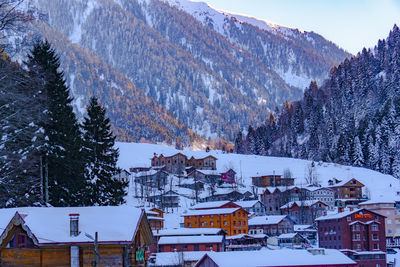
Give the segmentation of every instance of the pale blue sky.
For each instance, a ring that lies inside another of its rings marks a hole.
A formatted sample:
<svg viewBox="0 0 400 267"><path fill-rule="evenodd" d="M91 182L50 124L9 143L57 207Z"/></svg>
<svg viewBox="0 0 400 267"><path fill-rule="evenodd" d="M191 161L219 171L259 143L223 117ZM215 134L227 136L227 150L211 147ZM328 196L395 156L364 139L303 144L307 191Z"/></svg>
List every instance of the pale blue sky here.
<svg viewBox="0 0 400 267"><path fill-rule="evenodd" d="M364 47L372 47L377 43L378 39L386 38L395 23L400 27L400 0L201 0L218 9L248 15L255 17L264 19L275 23L307 31L313 31L322 35L351 53L355 54Z"/></svg>

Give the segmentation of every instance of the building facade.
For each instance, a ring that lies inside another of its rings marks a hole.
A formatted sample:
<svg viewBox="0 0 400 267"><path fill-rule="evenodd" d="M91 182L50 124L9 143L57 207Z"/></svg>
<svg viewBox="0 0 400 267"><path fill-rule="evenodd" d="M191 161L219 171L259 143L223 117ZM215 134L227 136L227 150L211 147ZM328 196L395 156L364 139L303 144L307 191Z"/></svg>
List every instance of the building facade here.
<svg viewBox="0 0 400 267"><path fill-rule="evenodd" d="M294 222L289 216L285 215L272 215L268 216L256 216L249 219L249 234L258 234L261 228L263 234L270 236L277 236L284 233L294 233Z"/></svg>
<svg viewBox="0 0 400 267"><path fill-rule="evenodd" d="M190 210L185 214L183 214L184 218L184 224L185 228L219 228L224 230L229 236L243 233L244 234L248 234L248 212L241 208L223 208L219 209L212 209Z"/></svg>

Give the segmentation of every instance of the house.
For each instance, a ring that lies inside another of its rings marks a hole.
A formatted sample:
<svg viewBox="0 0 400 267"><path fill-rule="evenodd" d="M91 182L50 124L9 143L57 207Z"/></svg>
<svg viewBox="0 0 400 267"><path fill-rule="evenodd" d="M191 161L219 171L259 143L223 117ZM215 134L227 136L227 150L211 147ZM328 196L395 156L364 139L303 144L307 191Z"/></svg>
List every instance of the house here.
<svg viewBox="0 0 400 267"><path fill-rule="evenodd" d="M285 178L280 175L278 175L272 174L274 175L268 175L258 176L252 177L252 183L254 186L261 187L268 187L287 186L292 186L294 183L294 178Z"/></svg>
<svg viewBox="0 0 400 267"><path fill-rule="evenodd" d="M287 187L267 187L262 190L262 191L259 196L262 203L265 205L266 209L266 214L269 215L280 215L281 213L280 207L290 201L289 199L290 195Z"/></svg>
<svg viewBox="0 0 400 267"><path fill-rule="evenodd" d="M153 168L149 167L131 167L130 169L129 167L129 171L132 173L136 173L140 172L149 171Z"/></svg>
<svg viewBox="0 0 400 267"><path fill-rule="evenodd" d="M163 228L164 226L164 213L162 210L155 208L147 208L146 207L145 212L151 228L153 230L159 230Z"/></svg>
<svg viewBox="0 0 400 267"><path fill-rule="evenodd" d="M128 182L130 181L129 177L130 179L130 173L128 171L121 169L123 170L121 170L116 174L112 176L112 178L121 182Z"/></svg>
<svg viewBox="0 0 400 267"><path fill-rule="evenodd" d="M172 190L170 190L163 193L156 195L150 196L148 197L148 201L154 203L154 204L162 209L167 208L172 208L179 207L179 201L180 195L174 191Z"/></svg>
<svg viewBox="0 0 400 267"><path fill-rule="evenodd" d="M254 250L258 250L262 247L267 245L267 240L268 236L264 234L237 234L239 235L229 236L226 239L226 243L227 245L225 247L226 251L233 251Z"/></svg>
<svg viewBox="0 0 400 267"><path fill-rule="evenodd" d="M231 201L216 201L212 202L208 202L198 203L192 206L190 209L198 210L207 209L229 208L237 208L241 207L241 206Z"/></svg>
<svg viewBox="0 0 400 267"><path fill-rule="evenodd" d="M151 161L151 166L156 167L165 166L165 170L169 173L177 174L179 175L183 175L187 167L193 167L197 169L208 170L216 170L216 160L218 159L211 155L209 155L203 158L197 159L191 157L190 159L184 154L180 152L169 156L165 156L162 154L158 156L155 153Z"/></svg>
<svg viewBox="0 0 400 267"><path fill-rule="evenodd" d="M389 262L387 262L387 265L382 265L386 260L385 261L386 255L386 253L382 251L375 252L365 251L359 251L343 249L344 250L340 250L340 251L358 264L358 266L367 267L388 266L389 266ZM389 259L389 254L388 257Z"/></svg>
<svg viewBox="0 0 400 267"><path fill-rule="evenodd" d="M341 200L346 203L352 204L356 204L361 201L362 197L362 187L364 187L364 185L354 178L351 178L343 180L342 181L335 179L329 181L330 186L328 187L335 191L335 198Z"/></svg>
<svg viewBox="0 0 400 267"><path fill-rule="evenodd" d="M255 234L259 233L260 228L263 234L267 234L269 236L276 236L285 233L290 233L294 232L294 222L289 216L285 215L272 215L268 216L256 216L250 219L248 223L249 225L249 234Z"/></svg>
<svg viewBox="0 0 400 267"><path fill-rule="evenodd" d="M328 207L326 204L321 201L317 200L305 200L303 201L293 201L286 204L281 207L282 214L287 214L298 224L313 224L315 219L323 215L327 211Z"/></svg>
<svg viewBox="0 0 400 267"><path fill-rule="evenodd" d="M199 180L196 181L196 180L192 178L187 178L189 179L183 179L181 180L179 185L178 186L185 188L191 189L192 190L203 190L204 188L204 182Z"/></svg>
<svg viewBox="0 0 400 267"><path fill-rule="evenodd" d="M218 174L218 172L214 170L203 170L195 169L195 170L190 173L189 173L187 177L190 178L194 179L196 181L204 181L204 182L216 184L217 182L220 178L220 174Z"/></svg>
<svg viewBox="0 0 400 267"><path fill-rule="evenodd" d="M216 252L224 251L224 240L225 240L223 235L210 235L202 236L195 235L197 236L163 236L159 238L158 245L158 251L161 252L187 251L218 251Z"/></svg>
<svg viewBox="0 0 400 267"><path fill-rule="evenodd" d="M400 247L400 227L397 222L400 218L400 216L395 208L395 200L391 197L381 197L373 200L369 200L364 202L359 203L359 208L364 208L377 213L381 215L386 217L385 221L386 237L386 241L387 247Z"/></svg>
<svg viewBox="0 0 400 267"><path fill-rule="evenodd" d="M35 207L4 209L0 209L0 226L2 230L0 238L0 254L1 266L92 266L95 259L94 250L94 238L98 239L98 266L121 266L145 264L145 257L148 247L153 241L152 233L143 210L126 206L108 207Z"/></svg>
<svg viewBox="0 0 400 267"><path fill-rule="evenodd" d="M240 206L248 212L251 213L253 213L258 216L262 216L266 214L266 209L264 204L258 200L250 200L246 201L239 201L233 202L236 204Z"/></svg>
<svg viewBox="0 0 400 267"><path fill-rule="evenodd" d="M227 232L227 235L234 235L242 233L248 234L248 212L243 209L244 208L238 207L240 208L226 208L212 209L190 210L183 214L184 220L184 224L186 228L220 228Z"/></svg>
<svg viewBox="0 0 400 267"><path fill-rule="evenodd" d="M305 225L295 224L294 227L294 232L297 233L306 238L313 243L317 240L317 229L311 225Z"/></svg>
<svg viewBox="0 0 400 267"><path fill-rule="evenodd" d="M148 171L138 172L134 174L134 179L136 183L147 186L160 189L164 187L167 183L168 173L162 170L153 170L153 169Z"/></svg>
<svg viewBox="0 0 400 267"><path fill-rule="evenodd" d="M308 243L306 239L301 235L297 233L285 233L283 234L282 234L277 237L278 241L278 245L281 247L290 248L304 248L308 246Z"/></svg>
<svg viewBox="0 0 400 267"><path fill-rule="evenodd" d="M248 251L222 252L208 252L196 263L195 267L286 267L290 266L295 267L306 267L310 266L317 267L356 267L357 263L339 251L332 249L318 249L296 250L287 249L273 250L266 250Z"/></svg>
<svg viewBox="0 0 400 267"><path fill-rule="evenodd" d="M230 169L224 172L220 173L220 178L223 182L228 183L235 183L236 179L235 180L236 172L234 170Z"/></svg>
<svg viewBox="0 0 400 267"><path fill-rule="evenodd" d="M308 200L318 200L328 205L329 209L333 209L335 205L335 191L332 189L328 187L321 187L309 186L305 188L309 191L309 193L307 197Z"/></svg>
<svg viewBox="0 0 400 267"><path fill-rule="evenodd" d="M254 199L253 194L245 189L237 188L217 187L214 192L210 193L208 192L203 192L200 196L200 202L221 201L226 201L224 200L234 201L249 200Z"/></svg>
<svg viewBox="0 0 400 267"><path fill-rule="evenodd" d="M348 209L334 214L330 214L317 218L319 247L327 248L353 250L359 252L379 253L386 251L385 222L385 217L375 212L365 209ZM384 258L377 263L384 267L387 259Z"/></svg>

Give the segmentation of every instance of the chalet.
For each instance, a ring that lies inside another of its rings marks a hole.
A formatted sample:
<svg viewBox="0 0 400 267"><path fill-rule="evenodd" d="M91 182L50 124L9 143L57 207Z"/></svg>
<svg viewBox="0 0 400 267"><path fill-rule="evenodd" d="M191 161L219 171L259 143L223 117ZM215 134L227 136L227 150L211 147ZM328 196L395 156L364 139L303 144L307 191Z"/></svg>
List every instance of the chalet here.
<svg viewBox="0 0 400 267"><path fill-rule="evenodd" d="M263 234L267 234L269 236L276 236L285 233L292 233L294 229L294 222L289 216L285 215L272 215L268 216L256 216L250 219L249 220L249 233L254 234L259 233L260 228Z"/></svg>
<svg viewBox="0 0 400 267"><path fill-rule="evenodd" d="M195 190L203 190L204 188L204 182L199 180L196 181L196 180L192 178L188 178L186 179L182 179L178 185L179 186L181 187L190 189Z"/></svg>
<svg viewBox="0 0 400 267"><path fill-rule="evenodd" d="M258 200L249 200L245 201L239 201L233 202L238 205L244 209L251 214L257 215L258 216L262 216L266 214L266 209L264 204Z"/></svg>
<svg viewBox="0 0 400 267"><path fill-rule="evenodd" d="M241 251L229 252L208 252L196 263L195 267L265 267L285 267L289 266L294 267L343 267L356 267L357 263L339 251L332 249L319 249L293 250L286 249L272 250Z"/></svg>
<svg viewBox="0 0 400 267"><path fill-rule="evenodd" d="M154 207L155 208L146 208L145 211L148 220L152 230L159 230L163 228L164 226L164 212L161 210Z"/></svg>
<svg viewBox="0 0 400 267"><path fill-rule="evenodd" d="M113 179L123 182L129 182L130 174L128 171L121 169L123 170L121 170L116 174L112 176Z"/></svg>
<svg viewBox="0 0 400 267"><path fill-rule="evenodd" d="M310 200L318 200L323 202L328 205L328 207L332 210L335 205L335 191L332 189L328 187L316 187L310 186L305 188L309 191L307 199Z"/></svg>
<svg viewBox="0 0 400 267"><path fill-rule="evenodd" d="M192 156L190 159L185 155L180 152L170 156L164 156L162 153L160 156L154 155L151 161L151 166L154 167L165 166L165 170L170 173L179 174L184 174L187 167L193 167L197 169L206 170L216 170L216 160L218 159L211 155L209 155L203 158L196 159Z"/></svg>
<svg viewBox="0 0 400 267"><path fill-rule="evenodd" d="M150 167L133 167L129 168L129 170L131 173L135 173L149 171L153 168Z"/></svg>
<svg viewBox="0 0 400 267"><path fill-rule="evenodd" d="M224 251L224 235L212 235L202 236L204 235L198 236L164 236L159 238L158 245L158 251L161 252L187 251L218 251L216 252Z"/></svg>
<svg viewBox="0 0 400 267"><path fill-rule="evenodd" d="M242 233L248 234L248 212L243 209L244 208L238 207L240 208L231 208L209 209L190 210L183 214L184 220L184 226L187 228L218 228L222 229L227 232L228 235L234 235Z"/></svg>
<svg viewBox="0 0 400 267"><path fill-rule="evenodd" d="M148 201L154 203L154 204L162 209L167 208L174 208L179 207L179 202L180 194L179 194L174 191L170 190L163 193L156 195L150 196L148 197Z"/></svg>
<svg viewBox="0 0 400 267"><path fill-rule="evenodd" d="M385 217L372 211L365 209L347 209L334 214L327 214L316 219L318 226L318 235L319 247L324 248L329 248L351 250L358 252L368 252L370 254L385 252L386 250L385 223ZM380 266L386 266L386 259L385 257L376 262L372 262L375 264L380 264ZM364 266L373 266L367 263L360 262L358 263Z"/></svg>
<svg viewBox="0 0 400 267"><path fill-rule="evenodd" d="M356 204L360 202L362 199L362 187L364 187L364 185L354 178L349 178L351 179L346 179L341 181L336 179L330 180L329 182L330 186L328 187L335 191L335 198L341 200L346 203L352 204Z"/></svg>
<svg viewBox="0 0 400 267"><path fill-rule="evenodd" d="M302 248L306 247L308 243L306 239L301 235L297 233L286 233L282 234L277 237L279 246L281 247L290 248Z"/></svg>
<svg viewBox="0 0 400 267"><path fill-rule="evenodd" d="M200 170L196 169L187 175L188 178L191 178L195 180L196 181L203 181L209 183L213 183L213 184L217 183L220 178L220 174L218 174L218 172L214 170Z"/></svg>
<svg viewBox="0 0 400 267"><path fill-rule="evenodd" d="M95 259L94 248L94 238L98 237L98 266L123 266L145 264L145 257L148 247L153 241L152 233L143 210L126 206L108 207L37 207L4 209L0 209L0 226L3 231L0 237L0 254L1 266L92 266Z"/></svg>
<svg viewBox="0 0 400 267"><path fill-rule="evenodd" d="M281 213L280 207L285 204L289 201L289 195L288 188L286 187L267 187L262 190L262 193L260 193L260 198L261 202L265 205L266 209L266 214L269 215L280 215Z"/></svg>
<svg viewBox="0 0 400 267"><path fill-rule="evenodd" d="M317 200L307 200L303 201L293 201L286 204L281 207L282 214L287 214L298 224L313 224L315 219L323 215L327 211L328 207L325 203Z"/></svg>
<svg viewBox="0 0 400 267"><path fill-rule="evenodd" d="M220 178L223 182L228 183L235 183L236 179L235 180L236 172L234 170L230 169L224 172L220 173Z"/></svg>
<svg viewBox="0 0 400 267"><path fill-rule="evenodd" d="M187 251L181 252L178 251L174 252L163 252L155 253L154 262L152 262L151 266L160 267L179 267L186 266L184 267L193 266L208 252L206 251Z"/></svg>
<svg viewBox="0 0 400 267"><path fill-rule="evenodd" d="M202 202L219 201L227 201L225 200L234 201L250 200L254 199L253 195L251 192L244 189L234 188L227 188L217 187L213 193L211 193L204 191L200 196L200 201Z"/></svg>
<svg viewBox="0 0 400 267"><path fill-rule="evenodd" d="M304 237L308 240L314 243L317 239L317 229L311 225L305 225L295 224L294 227L294 232L299 234Z"/></svg>
<svg viewBox="0 0 400 267"><path fill-rule="evenodd" d="M285 178L280 175L276 175L274 174L272 175L268 175L258 176L252 177L252 182L254 186L263 187L268 187L287 186L292 186L294 183L294 178Z"/></svg>
<svg viewBox="0 0 400 267"><path fill-rule="evenodd" d="M134 174L134 178L135 182L140 184L143 185L155 188L161 188L165 186L167 182L168 173L162 170L150 170L148 171L138 172Z"/></svg>
<svg viewBox="0 0 400 267"><path fill-rule="evenodd" d="M226 239L226 251L232 251L253 250L258 250L263 247L267 245L267 240L268 236L264 234L237 234L239 235L232 236L228 236Z"/></svg>

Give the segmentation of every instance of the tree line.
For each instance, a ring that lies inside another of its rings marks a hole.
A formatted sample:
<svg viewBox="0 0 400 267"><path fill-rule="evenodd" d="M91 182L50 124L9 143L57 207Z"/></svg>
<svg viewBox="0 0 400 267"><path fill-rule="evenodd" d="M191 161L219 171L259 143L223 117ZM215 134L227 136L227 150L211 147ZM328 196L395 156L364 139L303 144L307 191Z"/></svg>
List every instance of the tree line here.
<svg viewBox="0 0 400 267"><path fill-rule="evenodd" d="M366 167L400 178L400 45L400 29L395 24L387 39L379 41L373 49L363 49L358 55L346 60L337 67L332 68L329 79L320 87L314 82L305 90L303 100L283 104L282 108L269 116L264 124L257 128L249 127L246 136L241 131L237 134L235 145L236 152L253 154L283 156L300 158Z"/></svg>

